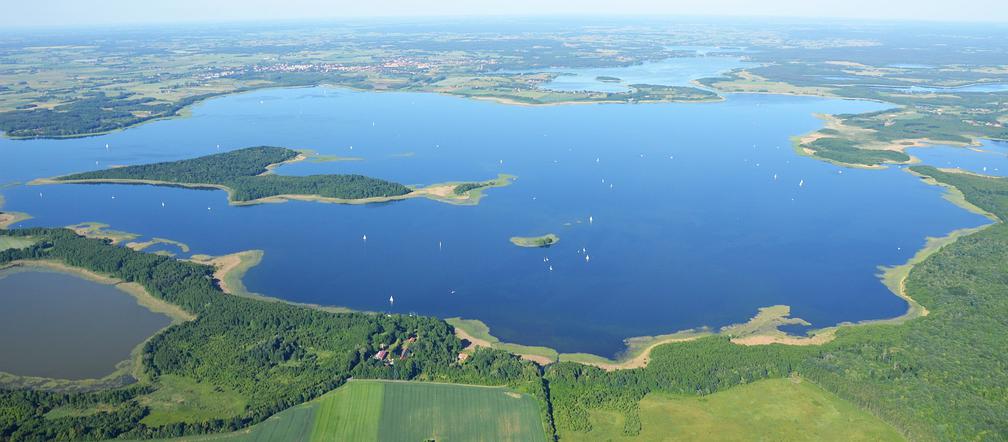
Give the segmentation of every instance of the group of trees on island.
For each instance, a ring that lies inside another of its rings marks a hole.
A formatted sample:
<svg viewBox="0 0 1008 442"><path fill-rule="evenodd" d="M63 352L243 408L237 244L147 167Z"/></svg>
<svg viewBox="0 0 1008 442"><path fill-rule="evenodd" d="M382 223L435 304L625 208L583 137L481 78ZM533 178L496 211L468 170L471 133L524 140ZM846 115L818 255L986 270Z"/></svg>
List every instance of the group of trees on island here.
<svg viewBox="0 0 1008 442"><path fill-rule="evenodd" d="M51 440L164 437L239 429L260 421L278 411L313 398L341 385L347 378L407 379L508 386L534 396L541 404L543 425L549 438L592 428L591 410L613 410L624 414L626 435L640 432L639 401L651 391L705 395L759 379L799 375L883 418L914 439L980 439L1008 434L1008 375L1003 368L1008 366L1008 327L1002 319L1008 314L1008 279L1004 278L1004 263L1008 261L1008 228L1001 222L946 246L912 269L906 284L909 294L929 309L930 315L898 325L868 325L839 329L834 341L818 346L740 346L719 335L655 347L645 368L610 371L572 362L559 362L542 368L499 350L480 349L461 364L456 357L463 347L445 321L419 316L325 312L301 306L225 295L214 282L211 267L114 246L105 241L83 238L66 229L0 230L0 235L29 236L39 241L27 248L0 251L0 265L17 260L50 259L143 285L154 296L191 312L197 319L174 325L150 339L143 349L142 371L150 381L107 391L68 393L0 389L0 440ZM248 401L242 414L205 421L148 426L140 422L151 410L137 399L160 387L158 380L167 374L238 393ZM1008 219L1008 180L943 172L921 166L914 171L960 188L968 200L1003 220ZM371 357L378 349L414 337L409 357L389 366ZM94 413L61 417L44 417L56 407L103 405Z"/></svg>
<svg viewBox="0 0 1008 442"><path fill-rule="evenodd" d="M236 201L249 201L279 195L315 195L332 198L353 199L400 196L411 192L410 188L402 184L355 174L339 174L296 176L266 174L269 166L294 159L298 155L297 151L281 147L261 146L247 148L185 160L131 166L86 172L59 177L57 181L88 180L133 180L196 185L203 184L224 186L231 190L231 200Z"/></svg>
<svg viewBox="0 0 1008 442"><path fill-rule="evenodd" d="M467 192L484 187L488 187L489 183L481 182L469 182L460 184L454 187L454 193L457 195L465 195Z"/></svg>

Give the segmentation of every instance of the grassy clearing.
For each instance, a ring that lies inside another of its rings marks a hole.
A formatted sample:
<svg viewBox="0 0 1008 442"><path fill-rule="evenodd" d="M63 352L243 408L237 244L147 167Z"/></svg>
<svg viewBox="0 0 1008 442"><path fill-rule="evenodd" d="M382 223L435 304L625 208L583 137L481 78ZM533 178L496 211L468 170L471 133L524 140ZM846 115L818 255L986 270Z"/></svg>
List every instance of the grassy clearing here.
<svg viewBox="0 0 1008 442"><path fill-rule="evenodd" d="M182 253L187 253L190 251L190 247L186 244L178 241L162 238L154 237L148 241L140 242L128 242L126 246L138 251L141 251L158 244L162 244L177 247Z"/></svg>
<svg viewBox="0 0 1008 442"><path fill-rule="evenodd" d="M236 393L216 388L212 385L200 384L179 376L171 375L164 375L159 378L160 388L154 392L139 399L141 403L150 407L151 411L141 422L150 426L162 425L177 422L198 422L211 419L229 417L241 414L244 410L246 399Z"/></svg>
<svg viewBox="0 0 1008 442"><path fill-rule="evenodd" d="M79 235L91 238L95 238L108 239L114 244L132 241L139 236L132 233L113 230L109 229L109 225L104 223L96 222L85 222L66 227L73 230Z"/></svg>
<svg viewBox="0 0 1008 442"><path fill-rule="evenodd" d="M799 378L769 379L735 387L725 391L702 397L651 393L640 402L641 432L637 437L623 436L623 416L621 412L595 411L591 412L592 431L585 433L572 432L561 435L563 440L638 440L642 441L663 440L865 440L879 441L904 439L896 430L876 417L829 393L812 383Z"/></svg>
<svg viewBox="0 0 1008 442"><path fill-rule="evenodd" d="M0 237L0 251L11 249L19 249L28 247L34 244L36 240L30 238L10 237Z"/></svg>

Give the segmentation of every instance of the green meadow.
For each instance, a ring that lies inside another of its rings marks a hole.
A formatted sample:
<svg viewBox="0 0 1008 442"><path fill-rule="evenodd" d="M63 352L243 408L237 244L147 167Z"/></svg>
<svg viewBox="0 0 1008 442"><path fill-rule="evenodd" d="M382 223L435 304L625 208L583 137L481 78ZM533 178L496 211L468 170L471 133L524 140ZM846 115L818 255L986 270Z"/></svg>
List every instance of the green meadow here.
<svg viewBox="0 0 1008 442"><path fill-rule="evenodd" d="M749 440L786 441L800 440L867 441L882 441L903 440L902 436L892 427L869 413L805 380L795 377L762 380L705 396L650 393L640 403L641 433L634 438L623 435L624 417L620 412L594 410L590 414L593 429L587 433L571 432L559 435L563 441L622 441L711 440L740 441Z"/></svg>

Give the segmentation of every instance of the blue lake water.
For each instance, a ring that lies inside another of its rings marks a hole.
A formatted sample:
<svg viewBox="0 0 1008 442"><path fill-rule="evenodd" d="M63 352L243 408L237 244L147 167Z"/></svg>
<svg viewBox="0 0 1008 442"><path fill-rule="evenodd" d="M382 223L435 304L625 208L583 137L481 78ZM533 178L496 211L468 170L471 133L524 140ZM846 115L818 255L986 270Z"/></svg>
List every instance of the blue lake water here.
<svg viewBox="0 0 1008 442"><path fill-rule="evenodd" d="M103 221L117 229L189 243L193 253L222 254L251 249L265 250L263 262L248 272L245 282L250 290L290 300L365 309L482 319L501 340L611 356L623 349L623 338L746 321L762 306L785 304L815 327L901 315L907 306L878 282L877 266L904 263L929 237L988 222L941 199L941 188L927 185L901 169L871 170L845 169L794 154L788 138L822 126L812 113L855 113L883 109L878 103L769 95L733 95L721 103L518 107L432 94L356 92L321 87L259 91L210 100L195 107L190 118L161 121L99 137L67 140L0 141L0 184L103 167L187 158L228 149L264 144L313 149L325 154L363 157L363 161L295 164L278 169L283 174L334 172L362 173L410 184L489 179L502 172L519 176L512 186L490 190L479 206L455 206L422 199L362 206L295 202L244 207L228 206L225 192L125 185L16 186L3 190L8 210L26 211L35 217L20 225L65 225L86 221ZM518 248L507 240L514 235L538 235L558 233L561 243L547 249Z"/></svg>
<svg viewBox="0 0 1008 442"><path fill-rule="evenodd" d="M702 78L717 76L733 69L756 65L732 56L700 56L698 57L681 57L623 67L599 68L556 68L545 71L561 74L549 82L539 85L540 88L561 91L581 91L624 92L630 90L629 85L636 84L653 84L671 86L694 86L690 81ZM702 53L715 52L716 48L698 47L672 47L676 48L688 48ZM605 82L597 79L601 76L620 78L620 82Z"/></svg>
<svg viewBox="0 0 1008 442"><path fill-rule="evenodd" d="M955 87L936 87L920 86L898 87L884 86L882 88L893 89L903 93L921 93L963 92L986 93L1008 92L1008 83L988 83L986 84L978 84Z"/></svg>
<svg viewBox="0 0 1008 442"><path fill-rule="evenodd" d="M942 168L957 168L981 174L995 176L1008 176L1008 142L985 140L982 145L974 149L968 149L960 147L938 146L932 147L912 148L907 150L908 153L920 159L923 163Z"/></svg>

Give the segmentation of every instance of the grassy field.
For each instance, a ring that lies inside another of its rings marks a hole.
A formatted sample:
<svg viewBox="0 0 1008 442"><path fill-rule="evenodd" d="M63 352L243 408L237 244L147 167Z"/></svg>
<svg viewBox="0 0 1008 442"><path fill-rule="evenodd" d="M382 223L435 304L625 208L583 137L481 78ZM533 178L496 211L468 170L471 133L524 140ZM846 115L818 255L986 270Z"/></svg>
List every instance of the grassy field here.
<svg viewBox="0 0 1008 442"><path fill-rule="evenodd" d="M385 382L381 416L378 432L380 441L420 441L430 439L440 441L545 441L537 404L531 397L521 395L502 388L423 383ZM327 440L351 440L337 437Z"/></svg>
<svg viewBox="0 0 1008 442"><path fill-rule="evenodd" d="M379 382L355 381L327 395L321 403L317 411L312 433L312 440L377 440L382 411L385 387L385 383Z"/></svg>
<svg viewBox="0 0 1008 442"><path fill-rule="evenodd" d="M640 402L641 434L637 437L625 437L622 432L624 426L622 413L606 411L591 411L592 432L584 433L571 432L561 435L562 440L607 441L632 440L643 441L674 440L834 440L838 441L865 440L903 440L902 436L892 427L850 403L836 397L810 382L796 378L763 380L703 397L662 394L649 394Z"/></svg>
<svg viewBox="0 0 1008 442"><path fill-rule="evenodd" d="M162 387L153 393L139 398L140 402L151 408L150 414L141 421L148 425L158 425L175 422L197 422L207 419L239 415L244 411L245 401L241 396L232 392L215 390L213 386L196 383L188 379L172 375L166 375L159 378Z"/></svg>
<svg viewBox="0 0 1008 442"><path fill-rule="evenodd" d="M530 397L516 393L504 388L415 382L354 380L320 398L284 411L259 424L235 433L189 437L175 440L176 442L215 441L243 442L352 441L407 441L416 442L428 440L447 441L545 441L536 402Z"/></svg>
<svg viewBox="0 0 1008 442"><path fill-rule="evenodd" d="M315 420L319 405L318 401L314 401L291 408L271 417L256 425L233 433L214 434L195 436L167 440L174 442L196 442L215 441L238 442L307 442L311 440L312 424Z"/></svg>

